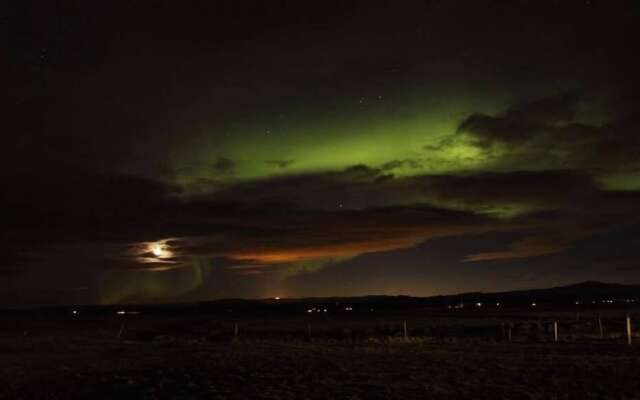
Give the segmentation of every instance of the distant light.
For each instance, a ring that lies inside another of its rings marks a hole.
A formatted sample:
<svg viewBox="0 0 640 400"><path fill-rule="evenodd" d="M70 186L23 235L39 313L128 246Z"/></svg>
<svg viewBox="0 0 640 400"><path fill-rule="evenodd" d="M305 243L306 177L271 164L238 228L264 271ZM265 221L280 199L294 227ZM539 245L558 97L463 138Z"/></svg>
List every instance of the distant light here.
<svg viewBox="0 0 640 400"><path fill-rule="evenodd" d="M531 304L532 307L536 307L537 304L534 302L532 303Z"/></svg>
<svg viewBox="0 0 640 400"><path fill-rule="evenodd" d="M478 307L482 307L483 303L481 302L477 302L476 305Z"/></svg>
<svg viewBox="0 0 640 400"><path fill-rule="evenodd" d="M580 301L575 301L575 304L578 305L580 304Z"/></svg>
<svg viewBox="0 0 640 400"><path fill-rule="evenodd" d="M72 313L73 315L77 315L80 313L76 310L73 310Z"/></svg>
<svg viewBox="0 0 640 400"><path fill-rule="evenodd" d="M346 311L351 311L354 309L350 306L348 306L343 309Z"/></svg>
<svg viewBox="0 0 640 400"><path fill-rule="evenodd" d="M307 313L312 313L313 311L313 309L307 309Z"/></svg>
<svg viewBox="0 0 640 400"><path fill-rule="evenodd" d="M277 297L273 298L276 300L280 300L280 297L275 296Z"/></svg>
<svg viewBox="0 0 640 400"><path fill-rule="evenodd" d="M124 315L127 313L123 310L118 310L116 313L119 315Z"/></svg>
<svg viewBox="0 0 640 400"><path fill-rule="evenodd" d="M501 304L500 302L496 302L496 306L498 307L502 305Z"/></svg>
<svg viewBox="0 0 640 400"><path fill-rule="evenodd" d="M325 312L326 314L327 310L326 308L322 310L324 311L322 312Z"/></svg>

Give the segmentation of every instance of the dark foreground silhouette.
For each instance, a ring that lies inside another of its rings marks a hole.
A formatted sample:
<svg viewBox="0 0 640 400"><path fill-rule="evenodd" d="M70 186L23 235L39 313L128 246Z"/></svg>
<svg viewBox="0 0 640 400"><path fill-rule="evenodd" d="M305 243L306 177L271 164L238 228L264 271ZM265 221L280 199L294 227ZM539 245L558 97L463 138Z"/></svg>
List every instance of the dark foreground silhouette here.
<svg viewBox="0 0 640 400"><path fill-rule="evenodd" d="M0 399L416 399L640 399L640 318L635 287L588 283L564 288L496 294L472 294L423 299L404 297L369 297L353 299L331 299L228 301L182 305L145 306L73 307L3 311L0 315Z"/></svg>

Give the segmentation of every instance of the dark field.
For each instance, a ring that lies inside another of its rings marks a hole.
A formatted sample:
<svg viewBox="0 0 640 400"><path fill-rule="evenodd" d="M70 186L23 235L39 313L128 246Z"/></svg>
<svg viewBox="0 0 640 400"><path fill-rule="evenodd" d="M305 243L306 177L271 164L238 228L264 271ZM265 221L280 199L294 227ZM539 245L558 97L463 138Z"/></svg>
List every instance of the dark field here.
<svg viewBox="0 0 640 400"><path fill-rule="evenodd" d="M0 339L0 399L111 399L115 398L158 399L189 398L237 399L640 399L640 336L630 347L626 344L624 311L609 310L602 317L604 337L600 336L596 312L509 312L495 313L436 311L413 312L404 314L375 312L292 316L281 315L235 318L210 315L173 316L155 315L3 317ZM559 324L559 343L554 342L552 323L557 320ZM407 322L408 338L404 337L403 320ZM512 341L508 341L509 326L512 331ZM236 323L239 337L233 338Z"/></svg>

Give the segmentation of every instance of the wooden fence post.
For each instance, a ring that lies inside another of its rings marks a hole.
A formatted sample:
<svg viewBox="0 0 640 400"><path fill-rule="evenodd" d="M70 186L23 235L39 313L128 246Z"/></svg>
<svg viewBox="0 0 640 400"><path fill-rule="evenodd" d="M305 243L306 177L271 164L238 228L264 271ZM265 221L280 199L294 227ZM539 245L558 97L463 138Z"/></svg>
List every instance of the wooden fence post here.
<svg viewBox="0 0 640 400"><path fill-rule="evenodd" d="M508 328L508 342L511 342L512 340L512 328L510 325Z"/></svg>
<svg viewBox="0 0 640 400"><path fill-rule="evenodd" d="M627 341L628 345L631 345L631 337L632 333L631 326L631 320L630 315L628 312L626 319L627 337Z"/></svg>
<svg viewBox="0 0 640 400"><path fill-rule="evenodd" d="M407 321L405 319L403 322L403 328L404 338L407 339L408 337L407 325Z"/></svg>
<svg viewBox="0 0 640 400"><path fill-rule="evenodd" d="M604 333L601 314L602 313L598 313L598 322L600 337L602 340L604 337Z"/></svg>
<svg viewBox="0 0 640 400"><path fill-rule="evenodd" d="M123 320L119 331L117 336L118 340L121 340L123 332L124 332L125 328L125 320Z"/></svg>
<svg viewBox="0 0 640 400"><path fill-rule="evenodd" d="M558 325L557 321L554 321L554 340L557 344L558 340Z"/></svg>

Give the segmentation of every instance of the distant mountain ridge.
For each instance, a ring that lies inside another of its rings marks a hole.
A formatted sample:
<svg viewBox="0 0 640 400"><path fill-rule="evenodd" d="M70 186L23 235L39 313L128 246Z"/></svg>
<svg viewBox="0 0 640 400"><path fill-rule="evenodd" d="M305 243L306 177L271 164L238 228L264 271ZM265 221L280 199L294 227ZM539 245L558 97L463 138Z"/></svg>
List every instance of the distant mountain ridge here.
<svg viewBox="0 0 640 400"><path fill-rule="evenodd" d="M609 296L629 295L640 296L640 284L628 285L616 283L607 283L596 281L586 281L579 283L548 288L536 289L528 289L500 292L468 292L446 295L440 295L425 297L417 297L405 295L371 295L352 297L320 297L298 298L286 299L289 301L307 301L336 300L409 299L432 300L464 299L489 298L539 297L544 298L560 296L567 296L572 297L579 296L587 298L604 295Z"/></svg>
<svg viewBox="0 0 640 400"><path fill-rule="evenodd" d="M580 283L543 289L530 289L513 291L490 293L465 293L457 295L442 296L449 300L461 297L472 299L480 302L487 301L502 301L505 305L514 304L523 304L529 302L543 303L565 304L570 302L582 304L589 302L599 302L611 300L619 302L629 300L633 300L637 301L640 297L640 285L627 285L615 283L606 283L595 281L586 281Z"/></svg>
<svg viewBox="0 0 640 400"><path fill-rule="evenodd" d="M99 312L132 309L148 312L180 310L184 311L225 313L230 312L257 313L275 311L307 311L316 307L331 309L343 309L347 305L353 305L355 311L373 308L380 309L394 309L424 307L444 308L475 307L514 307L578 305L611 304L619 304L640 305L640 284L630 285L592 281L587 281L579 283L542 289L530 289L501 292L471 292L449 295L442 295L426 297L415 297L404 295L372 295L353 297L324 297L268 299L225 299L186 303L150 304L89 305L20 308L24 309L62 309L67 310L71 307Z"/></svg>

